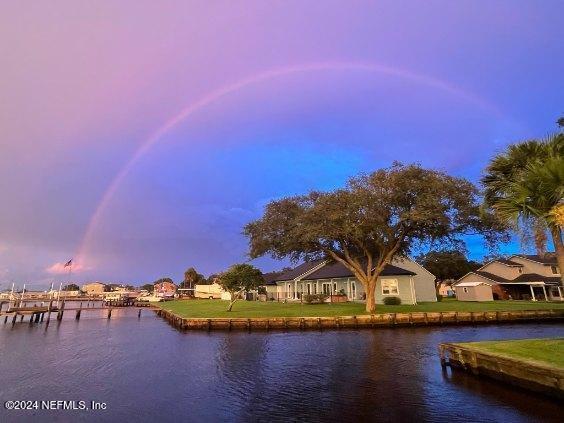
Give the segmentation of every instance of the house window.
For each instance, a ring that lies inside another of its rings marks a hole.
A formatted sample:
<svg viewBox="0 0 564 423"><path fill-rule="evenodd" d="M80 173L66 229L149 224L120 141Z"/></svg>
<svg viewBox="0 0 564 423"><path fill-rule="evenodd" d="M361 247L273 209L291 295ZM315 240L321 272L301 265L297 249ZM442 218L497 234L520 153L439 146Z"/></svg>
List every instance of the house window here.
<svg viewBox="0 0 564 423"><path fill-rule="evenodd" d="M313 286L313 294L317 294L317 283L314 283Z"/></svg>
<svg viewBox="0 0 564 423"><path fill-rule="evenodd" d="M468 288L467 287L463 287L463 291L464 293L468 293Z"/></svg>
<svg viewBox="0 0 564 423"><path fill-rule="evenodd" d="M309 282L307 285L307 293L308 295L311 294L311 286Z"/></svg>
<svg viewBox="0 0 564 423"><path fill-rule="evenodd" d="M323 283L322 286L322 290L323 294L327 295L331 295L331 283Z"/></svg>
<svg viewBox="0 0 564 423"><path fill-rule="evenodd" d="M382 285L382 294L385 295L397 295L398 293L398 283L397 279L383 279L381 283Z"/></svg>
<svg viewBox="0 0 564 423"><path fill-rule="evenodd" d="M518 269L518 273L521 274L523 273L523 270L520 266Z"/></svg>
<svg viewBox="0 0 564 423"><path fill-rule="evenodd" d="M337 293L337 283L334 283L333 286L333 293Z"/></svg>
<svg viewBox="0 0 564 423"><path fill-rule="evenodd" d="M552 275L553 274L558 274L560 273L559 270L558 266L552 265L554 266L551 266Z"/></svg>

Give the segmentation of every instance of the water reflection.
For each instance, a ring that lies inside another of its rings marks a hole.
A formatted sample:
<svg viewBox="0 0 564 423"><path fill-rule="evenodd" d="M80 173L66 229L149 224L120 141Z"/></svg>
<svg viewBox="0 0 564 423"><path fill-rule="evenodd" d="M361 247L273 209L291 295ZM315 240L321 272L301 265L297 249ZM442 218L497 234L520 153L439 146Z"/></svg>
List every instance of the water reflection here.
<svg viewBox="0 0 564 423"><path fill-rule="evenodd" d="M564 326L555 324L401 329L382 329L371 331L347 331L247 333L243 332L181 333L146 310L138 320L136 310L118 309L109 321L104 314L87 313L78 323L71 312L60 325L53 324L45 331L44 325L10 324L0 326L0 400L17 399L82 399L108 402L109 409L104 412L47 412L20 414L0 410L0 421L31 421L41 415L41 420L74 421L264 421L300 420L315 421L507 421L555 420L563 410L557 402L519 390L457 372L442 371L437 356L437 343L444 341L466 341L501 338L564 336Z"/></svg>

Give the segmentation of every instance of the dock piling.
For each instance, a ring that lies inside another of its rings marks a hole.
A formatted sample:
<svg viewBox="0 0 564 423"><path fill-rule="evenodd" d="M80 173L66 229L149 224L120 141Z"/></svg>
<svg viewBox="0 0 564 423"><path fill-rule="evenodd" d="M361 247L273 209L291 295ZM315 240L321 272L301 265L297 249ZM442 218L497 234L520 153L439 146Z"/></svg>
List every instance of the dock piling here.
<svg viewBox="0 0 564 423"><path fill-rule="evenodd" d="M65 302L67 301L63 300L62 301L61 306L58 312L57 316L57 320L60 321L62 320L64 314Z"/></svg>

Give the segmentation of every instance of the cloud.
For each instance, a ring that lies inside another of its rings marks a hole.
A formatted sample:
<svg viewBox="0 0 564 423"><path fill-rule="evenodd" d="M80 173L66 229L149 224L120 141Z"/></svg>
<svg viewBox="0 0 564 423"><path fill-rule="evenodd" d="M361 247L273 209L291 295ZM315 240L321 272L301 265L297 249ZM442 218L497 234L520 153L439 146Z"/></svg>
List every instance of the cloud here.
<svg viewBox="0 0 564 423"><path fill-rule="evenodd" d="M65 266L65 262L56 262L50 266L45 269L45 271L51 274L66 274L69 272L69 268ZM72 267L72 273L79 273L88 269L80 263L73 262Z"/></svg>

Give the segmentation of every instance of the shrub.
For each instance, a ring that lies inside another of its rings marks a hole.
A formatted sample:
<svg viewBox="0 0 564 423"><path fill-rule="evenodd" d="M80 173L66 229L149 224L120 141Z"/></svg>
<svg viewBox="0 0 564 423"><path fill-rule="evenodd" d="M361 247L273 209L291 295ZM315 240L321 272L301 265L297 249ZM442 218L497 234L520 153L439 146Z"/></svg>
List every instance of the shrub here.
<svg viewBox="0 0 564 423"><path fill-rule="evenodd" d="M324 303L325 301L328 297L328 295L324 294L307 294L303 296L303 301L307 304L317 304Z"/></svg>
<svg viewBox="0 0 564 423"><path fill-rule="evenodd" d="M383 301L385 305L400 305L401 303L401 299L398 297L385 297Z"/></svg>
<svg viewBox="0 0 564 423"><path fill-rule="evenodd" d="M437 301L440 302L443 300L443 296L441 294L437 294Z"/></svg>

